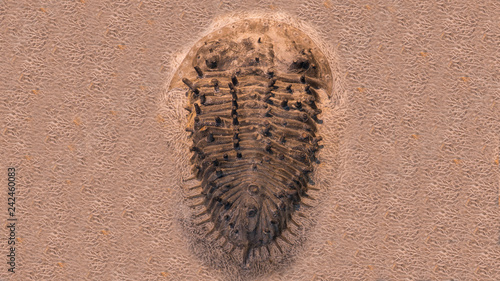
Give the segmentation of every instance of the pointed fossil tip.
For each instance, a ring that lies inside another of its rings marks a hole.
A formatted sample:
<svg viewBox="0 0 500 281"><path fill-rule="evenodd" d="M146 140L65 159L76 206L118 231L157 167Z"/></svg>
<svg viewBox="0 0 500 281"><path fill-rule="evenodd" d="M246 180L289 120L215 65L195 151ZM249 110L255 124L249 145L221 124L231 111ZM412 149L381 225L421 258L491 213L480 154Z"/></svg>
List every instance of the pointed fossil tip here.
<svg viewBox="0 0 500 281"><path fill-rule="evenodd" d="M186 78L183 78L182 81L185 85L189 87L191 90L197 94L199 94L199 91L192 81Z"/></svg>
<svg viewBox="0 0 500 281"><path fill-rule="evenodd" d="M247 270L250 269L249 263L248 260L249 260L250 252L252 248L249 244L247 244L243 252L243 259L242 268Z"/></svg>
<svg viewBox="0 0 500 281"><path fill-rule="evenodd" d="M192 84L192 82L187 78L182 78L182 82L188 86Z"/></svg>

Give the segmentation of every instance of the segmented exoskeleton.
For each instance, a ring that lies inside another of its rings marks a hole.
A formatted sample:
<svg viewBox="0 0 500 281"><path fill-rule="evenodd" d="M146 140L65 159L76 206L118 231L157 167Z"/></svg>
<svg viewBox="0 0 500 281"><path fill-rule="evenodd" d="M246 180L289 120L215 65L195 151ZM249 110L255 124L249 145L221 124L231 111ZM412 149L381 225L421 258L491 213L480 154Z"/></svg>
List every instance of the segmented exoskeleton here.
<svg viewBox="0 0 500 281"><path fill-rule="evenodd" d="M317 135L318 114L319 91L331 92L330 69L323 55L305 34L288 25L265 20L248 20L225 28L201 40L201 46L192 50L175 76L171 86L187 87L188 103L185 109L189 110L187 131L191 133L193 155L191 161L195 177L200 181L199 196L203 198L202 204L206 208L203 213L214 226L212 232L216 231L235 247L243 248L243 262L245 266L253 249L276 244L277 237L286 240L281 234L293 220L294 212L301 204L301 198L307 196L309 175L312 171L321 136Z"/></svg>

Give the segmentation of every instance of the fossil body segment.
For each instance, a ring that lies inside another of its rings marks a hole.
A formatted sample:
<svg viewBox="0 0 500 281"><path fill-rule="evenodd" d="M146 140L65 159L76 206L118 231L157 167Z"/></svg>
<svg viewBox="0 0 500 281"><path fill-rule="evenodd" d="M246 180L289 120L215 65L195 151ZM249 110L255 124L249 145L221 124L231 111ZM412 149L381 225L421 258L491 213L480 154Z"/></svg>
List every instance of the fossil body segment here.
<svg viewBox="0 0 500 281"><path fill-rule="evenodd" d="M243 249L243 261L246 266L253 249L268 248L273 245L279 246L276 241L282 234L293 221L294 213L300 206L302 197L307 196L309 178L321 138L317 133L320 90L330 93L332 85L330 69L323 55L305 34L289 25L266 20L247 20L224 28L205 37L189 53L172 80L171 87L186 87L188 98L188 124L186 130L191 133L193 174L201 183L198 192L206 209L203 213L214 226L212 231L216 232L234 247Z"/></svg>

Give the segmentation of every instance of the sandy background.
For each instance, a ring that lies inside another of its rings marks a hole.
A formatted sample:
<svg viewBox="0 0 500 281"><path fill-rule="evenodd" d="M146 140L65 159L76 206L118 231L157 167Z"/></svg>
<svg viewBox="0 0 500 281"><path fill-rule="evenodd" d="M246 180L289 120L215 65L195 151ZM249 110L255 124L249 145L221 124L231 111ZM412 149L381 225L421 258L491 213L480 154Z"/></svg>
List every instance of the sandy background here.
<svg viewBox="0 0 500 281"><path fill-rule="evenodd" d="M15 166L18 176L17 274L6 273L7 229L2 230L0 279L7 280L360 280L500 280L499 148L500 144L500 2L494 1L145 1L0 1L0 218L5 221L7 213L7 167ZM335 79L334 99L324 102L323 133L326 138L315 180L320 188L304 242L289 261L270 273L251 275L239 272L230 265L208 266L197 257L196 247L182 223L188 219L180 179L189 175L187 145L184 141L182 98L165 92L166 84L181 54L209 31L214 21L243 15L247 12L287 15L314 31L327 48Z"/></svg>

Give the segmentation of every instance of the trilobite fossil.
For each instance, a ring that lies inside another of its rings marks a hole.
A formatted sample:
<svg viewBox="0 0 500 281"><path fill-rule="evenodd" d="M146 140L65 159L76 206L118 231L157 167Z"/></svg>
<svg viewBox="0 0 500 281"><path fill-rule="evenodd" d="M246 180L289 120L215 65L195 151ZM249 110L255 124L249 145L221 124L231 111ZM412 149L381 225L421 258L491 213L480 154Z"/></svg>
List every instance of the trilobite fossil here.
<svg viewBox="0 0 500 281"><path fill-rule="evenodd" d="M249 258L255 250L277 245L276 241L293 221L294 213L301 205L301 198L308 196L309 181L321 137L317 134L318 116L321 112L319 101L320 92L330 93L332 88L331 71L325 57L309 37L290 25L262 19L251 19L227 26L204 37L191 49L172 79L169 89L185 87L188 100L188 124L186 130L190 133L193 171L194 177L201 182L197 191L204 209L202 213L213 226L211 232L216 232L235 248L242 248L244 266L248 265Z"/></svg>

